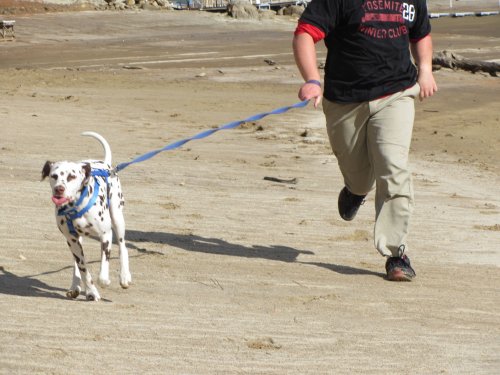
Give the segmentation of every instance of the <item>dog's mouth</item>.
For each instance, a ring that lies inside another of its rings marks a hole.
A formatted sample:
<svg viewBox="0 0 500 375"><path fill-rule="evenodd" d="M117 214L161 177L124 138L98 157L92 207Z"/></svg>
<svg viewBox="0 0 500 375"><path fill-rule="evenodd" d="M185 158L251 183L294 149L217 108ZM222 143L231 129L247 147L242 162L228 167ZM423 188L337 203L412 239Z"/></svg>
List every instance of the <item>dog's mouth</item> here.
<svg viewBox="0 0 500 375"><path fill-rule="evenodd" d="M71 201L70 200L70 199L66 197L62 196L58 196L54 195L53 197L52 195L52 200L55 205L59 207Z"/></svg>

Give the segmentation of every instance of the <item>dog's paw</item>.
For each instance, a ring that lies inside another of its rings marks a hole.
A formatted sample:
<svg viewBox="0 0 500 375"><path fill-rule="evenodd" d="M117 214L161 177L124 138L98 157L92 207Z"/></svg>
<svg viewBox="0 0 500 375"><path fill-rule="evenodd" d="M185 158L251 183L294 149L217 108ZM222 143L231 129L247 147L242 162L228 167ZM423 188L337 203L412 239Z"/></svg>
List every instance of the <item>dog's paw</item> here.
<svg viewBox="0 0 500 375"><path fill-rule="evenodd" d="M132 278L130 273L126 273L128 274L122 275L120 277L120 284L123 289L128 289L132 281Z"/></svg>
<svg viewBox="0 0 500 375"><path fill-rule="evenodd" d="M99 278L98 282L101 287L105 288L109 286L111 284L111 280L109 279L105 279Z"/></svg>
<svg viewBox="0 0 500 375"><path fill-rule="evenodd" d="M80 289L78 288L76 289L71 289L66 292L66 296L71 299L74 299L78 297L80 293Z"/></svg>
<svg viewBox="0 0 500 375"><path fill-rule="evenodd" d="M89 301L96 301L96 302L100 300L101 299L99 294L97 293L88 293L86 296L86 300Z"/></svg>

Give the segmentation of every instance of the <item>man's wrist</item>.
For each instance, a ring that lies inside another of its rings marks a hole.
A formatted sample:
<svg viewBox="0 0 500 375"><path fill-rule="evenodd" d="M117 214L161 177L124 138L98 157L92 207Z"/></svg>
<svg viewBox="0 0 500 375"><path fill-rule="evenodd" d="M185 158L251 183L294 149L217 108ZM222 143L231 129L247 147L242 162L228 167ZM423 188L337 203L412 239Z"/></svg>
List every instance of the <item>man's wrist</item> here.
<svg viewBox="0 0 500 375"><path fill-rule="evenodd" d="M418 66L418 72L421 73L432 73L432 64L422 64Z"/></svg>
<svg viewBox="0 0 500 375"><path fill-rule="evenodd" d="M308 80L304 83L307 84L314 84L320 87L321 88L322 86L320 81L318 80L310 79L312 80Z"/></svg>

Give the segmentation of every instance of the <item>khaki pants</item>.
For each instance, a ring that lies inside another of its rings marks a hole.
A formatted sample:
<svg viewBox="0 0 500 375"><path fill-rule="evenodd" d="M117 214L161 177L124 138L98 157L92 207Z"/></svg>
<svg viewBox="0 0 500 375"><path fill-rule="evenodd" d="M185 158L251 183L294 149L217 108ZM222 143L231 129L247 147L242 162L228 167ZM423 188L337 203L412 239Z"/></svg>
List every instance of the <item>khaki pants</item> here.
<svg viewBox="0 0 500 375"><path fill-rule="evenodd" d="M332 149L336 157L347 188L354 194L365 195L376 187L375 199L376 221L374 231L374 245L383 256L398 256L398 249L402 244L407 248L406 241L410 219L413 209L413 192L411 174L408 168L408 157L412 134L414 118L414 99L419 93L419 84L406 90L385 97L367 102L344 104L333 102L323 99L323 108L326 118L327 131Z"/></svg>

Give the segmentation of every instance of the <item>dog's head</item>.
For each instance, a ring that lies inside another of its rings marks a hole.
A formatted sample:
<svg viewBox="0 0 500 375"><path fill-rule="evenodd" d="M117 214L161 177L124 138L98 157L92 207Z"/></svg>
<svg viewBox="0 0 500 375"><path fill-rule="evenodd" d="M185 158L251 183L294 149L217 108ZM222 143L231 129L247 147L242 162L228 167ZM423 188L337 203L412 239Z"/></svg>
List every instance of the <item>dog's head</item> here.
<svg viewBox="0 0 500 375"><path fill-rule="evenodd" d="M49 176L52 193L52 200L57 207L60 207L75 201L88 181L91 174L91 167L89 163L75 163L63 161L61 162L55 162L47 161L42 170L42 180Z"/></svg>

